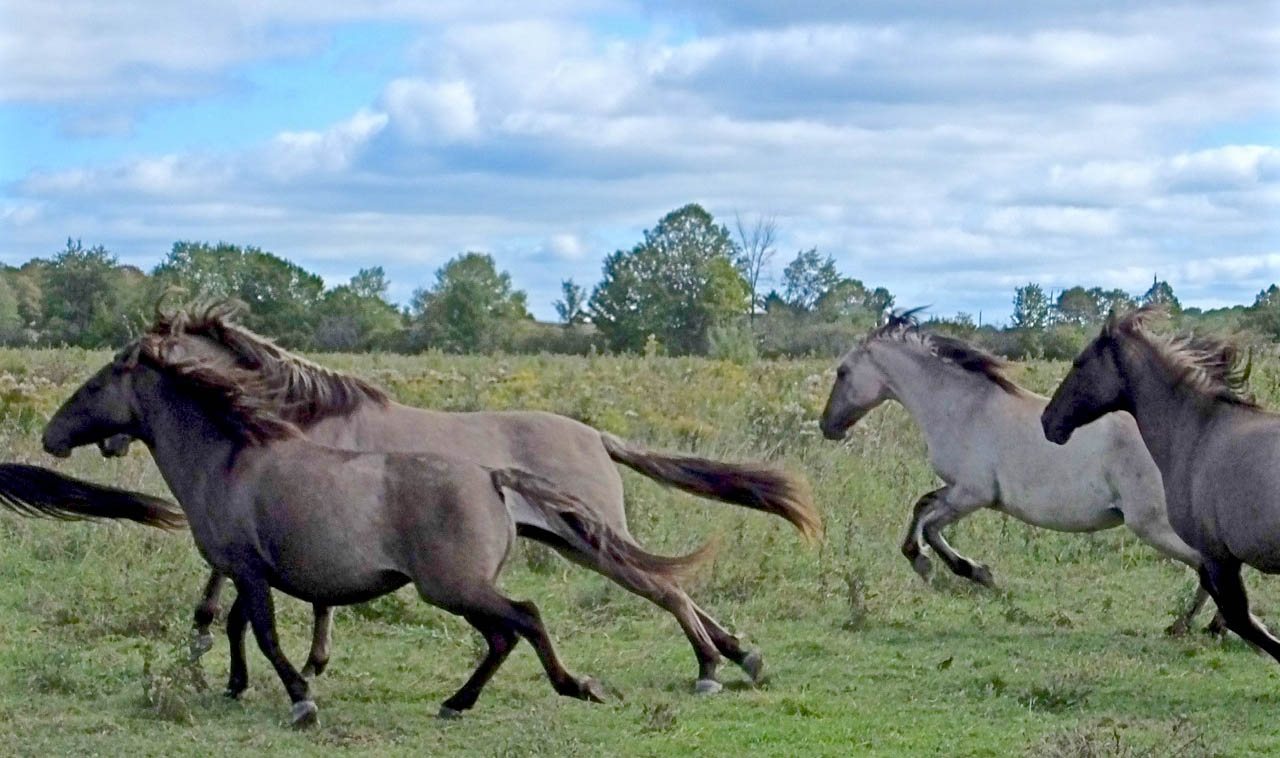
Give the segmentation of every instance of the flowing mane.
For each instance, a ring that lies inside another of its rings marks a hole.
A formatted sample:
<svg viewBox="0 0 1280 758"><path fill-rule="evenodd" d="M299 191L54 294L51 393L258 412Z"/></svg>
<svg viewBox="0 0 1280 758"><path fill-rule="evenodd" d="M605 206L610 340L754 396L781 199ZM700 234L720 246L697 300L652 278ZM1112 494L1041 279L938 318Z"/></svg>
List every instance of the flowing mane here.
<svg viewBox="0 0 1280 758"><path fill-rule="evenodd" d="M165 314L157 307L156 317L147 334L166 337L188 335L203 337L227 349L235 355L241 367L260 375L261 379L245 385L244 389L255 394L259 402L274 404L276 412L284 419L305 428L328 417L349 415L367 401L385 406L391 399L382 389L362 379L321 366L281 347L271 340L255 333L235 321L247 308L237 300L223 300L209 303L185 306Z"/></svg>
<svg viewBox="0 0 1280 758"><path fill-rule="evenodd" d="M1247 388L1252 366L1250 356L1242 355L1238 346L1228 340L1208 335L1182 335L1171 337L1160 336L1145 327L1148 319L1165 317L1168 313L1158 305L1147 305L1120 316L1112 315L1104 326L1103 335L1114 337L1121 336L1136 339L1151 348L1152 352L1168 371L1174 375L1176 384L1189 387L1203 394L1231 404L1255 408L1260 407Z"/></svg>
<svg viewBox="0 0 1280 758"><path fill-rule="evenodd" d="M915 308L909 310L891 313L885 323L870 332L864 340L864 344L878 340L893 341L918 344L935 357L944 362L985 377L1009 394L1021 394L1026 391L1005 376L1006 361L958 338L920 331L916 314L923 308Z"/></svg>

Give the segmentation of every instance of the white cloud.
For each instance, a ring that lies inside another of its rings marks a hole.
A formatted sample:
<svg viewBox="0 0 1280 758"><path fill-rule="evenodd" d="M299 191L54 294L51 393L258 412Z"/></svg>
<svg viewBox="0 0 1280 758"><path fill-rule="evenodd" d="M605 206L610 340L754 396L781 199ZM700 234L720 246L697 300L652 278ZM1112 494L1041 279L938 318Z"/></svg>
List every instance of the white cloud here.
<svg viewBox="0 0 1280 758"><path fill-rule="evenodd" d="M389 84L383 94L382 100L396 129L409 143L416 144L461 140L475 136L478 131L478 117L475 101L467 84L463 81L430 82L416 79L397 79Z"/></svg>
<svg viewBox="0 0 1280 758"><path fill-rule="evenodd" d="M335 172L348 168L358 153L366 143L384 129L388 121L388 114L362 109L350 118L324 131L283 132L277 135L267 153L267 164L276 178L285 179L313 172Z"/></svg>

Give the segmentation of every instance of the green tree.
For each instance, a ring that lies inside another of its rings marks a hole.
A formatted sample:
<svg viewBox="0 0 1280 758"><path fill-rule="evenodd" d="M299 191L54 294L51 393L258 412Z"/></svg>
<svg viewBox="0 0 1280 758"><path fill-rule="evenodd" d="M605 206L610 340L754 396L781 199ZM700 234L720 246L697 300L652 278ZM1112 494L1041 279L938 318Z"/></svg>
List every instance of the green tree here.
<svg viewBox="0 0 1280 758"><path fill-rule="evenodd" d="M434 347L450 352L486 352L503 347L513 322L531 319L527 309L525 292L512 289L510 274L499 272L492 257L483 253L469 252L453 258L436 272L436 283L430 290L419 288L414 294L411 302L413 345L418 348Z"/></svg>
<svg viewBox="0 0 1280 758"><path fill-rule="evenodd" d="M1260 291L1252 305L1247 310L1244 320L1244 325L1272 339L1280 339L1280 289L1273 283L1267 289Z"/></svg>
<svg viewBox="0 0 1280 758"><path fill-rule="evenodd" d="M605 258L603 279L594 290L589 304L593 320L613 350L642 351L650 334L674 354L702 353L707 349L709 330L746 312L749 298L748 284L734 264L735 247L726 228L715 223L711 215L697 204L690 204L665 215L654 229L644 231L644 240L629 251L617 251Z"/></svg>
<svg viewBox="0 0 1280 758"><path fill-rule="evenodd" d="M347 285L341 285L326 292L315 308L314 347L319 350L340 351L362 351L394 348L403 329L402 319L398 310L385 299L388 283L381 267L360 270Z"/></svg>
<svg viewBox="0 0 1280 758"><path fill-rule="evenodd" d="M1056 320L1062 323L1076 325L1086 325L1097 323L1100 319L1099 307L1100 303L1091 293L1080 286L1076 286L1061 292L1055 304Z"/></svg>
<svg viewBox="0 0 1280 758"><path fill-rule="evenodd" d="M138 314L130 313L132 285L143 278L141 272L118 267L116 257L101 245L85 248L80 241L68 238L66 248L57 254L43 269L40 285L41 307L44 322L41 329L43 341L86 347L118 345L127 340L136 325Z"/></svg>
<svg viewBox="0 0 1280 758"><path fill-rule="evenodd" d="M1180 313L1182 309L1180 303L1174 294L1172 287L1167 281L1159 280L1157 276L1153 276L1153 285L1140 297L1140 302L1144 305L1161 305L1168 309L1171 314L1176 315Z"/></svg>
<svg viewBox="0 0 1280 758"><path fill-rule="evenodd" d="M235 297L245 302L251 310L245 317L245 325L292 348L313 347L313 317L324 291L323 279L289 261L251 246L242 247L225 243L176 242L165 260L152 271L157 296L170 286L183 287L195 298Z"/></svg>
<svg viewBox="0 0 1280 758"><path fill-rule="evenodd" d="M1135 307L1136 303L1131 295L1120 289L1104 290L1098 287L1088 289L1088 294L1093 297L1097 305L1097 310L1100 319L1105 317L1112 312L1121 313L1127 312Z"/></svg>
<svg viewBox="0 0 1280 758"><path fill-rule="evenodd" d="M1016 289L1014 303L1013 326L1018 329L1031 330L1043 330L1050 324L1050 304L1049 299L1040 286L1034 282Z"/></svg>
<svg viewBox="0 0 1280 758"><path fill-rule="evenodd" d="M795 258L785 267L782 280L784 296L788 304L798 311L812 311L823 296L843 280L836 269L834 260L829 254L824 260L815 248L798 252Z"/></svg>
<svg viewBox="0 0 1280 758"><path fill-rule="evenodd" d="M24 342L24 325L19 312L19 302L18 297L13 288L9 283L9 276L0 276L0 342L7 344L14 344Z"/></svg>
<svg viewBox="0 0 1280 758"><path fill-rule="evenodd" d="M562 280L562 299L555 301L554 305L561 322L567 327L585 322L587 315L586 309L587 297L584 288L574 283L572 279Z"/></svg>

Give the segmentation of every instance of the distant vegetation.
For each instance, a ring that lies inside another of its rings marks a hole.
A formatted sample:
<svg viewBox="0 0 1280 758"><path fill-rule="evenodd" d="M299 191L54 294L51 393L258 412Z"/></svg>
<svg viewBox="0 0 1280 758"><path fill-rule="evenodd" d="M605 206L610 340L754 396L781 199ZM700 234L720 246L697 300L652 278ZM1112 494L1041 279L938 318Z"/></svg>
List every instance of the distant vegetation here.
<svg viewBox="0 0 1280 758"><path fill-rule="evenodd" d="M743 363L762 357L834 356L843 351L896 304L892 293L838 272L833 257L814 248L799 251L785 266L777 287L765 291L765 272L777 253L775 221L760 216L753 224L736 217L733 232L696 203L669 212L632 248L605 256L601 280L590 291L569 279L562 283L562 298L554 303L561 324L536 322L528 310L526 296L486 253L463 252L439 268L432 283L418 287L404 308L387 301L388 281L381 267L362 268L348 283L326 289L322 279L292 262L252 246L180 240L150 273L119 263L109 250L70 239L57 254L0 270L0 345L101 347L121 344L145 322L155 301L173 286L186 290L188 298L238 297L251 307L248 325L291 348L318 351L415 353L430 349L454 353L637 353L708 356ZM1110 310L1151 302L1167 303L1179 328L1242 333L1246 342L1280 341L1280 292L1274 284L1258 294L1252 305L1206 311L1182 307L1169 284L1153 277L1152 287L1140 294L1076 286L1054 295L1033 282L1016 289L1011 324L981 324L965 313L929 321L927 327L966 337L1006 357L1059 359L1074 356Z"/></svg>

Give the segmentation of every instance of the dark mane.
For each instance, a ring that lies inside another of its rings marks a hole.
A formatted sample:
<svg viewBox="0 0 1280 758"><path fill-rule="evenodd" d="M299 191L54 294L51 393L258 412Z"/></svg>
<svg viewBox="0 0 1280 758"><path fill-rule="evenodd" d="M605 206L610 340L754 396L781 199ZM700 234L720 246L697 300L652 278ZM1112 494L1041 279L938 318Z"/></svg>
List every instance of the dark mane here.
<svg viewBox="0 0 1280 758"><path fill-rule="evenodd" d="M915 308L909 310L891 313L884 324L871 331L865 339L864 344L876 340L891 340L905 343L916 342L931 354L944 362L985 377L1009 394L1021 394L1026 391L1003 374L1008 362L960 339L939 334L921 331L916 316L924 308Z"/></svg>
<svg viewBox="0 0 1280 758"><path fill-rule="evenodd" d="M1247 388L1252 366L1251 356L1241 354L1240 348L1231 341L1214 336L1187 334L1170 337L1159 336L1145 327L1150 319L1167 317L1167 312L1158 305L1147 305L1120 316L1112 314L1103 330L1103 335L1132 337L1147 345L1160 362L1174 375L1176 384L1189 387L1201 393L1228 403L1254 408L1260 407Z"/></svg>
<svg viewBox="0 0 1280 758"><path fill-rule="evenodd" d="M390 399L383 390L359 378L321 366L287 350L235 321L247 309L243 303L231 299L202 304L190 305L166 313L157 308L156 318L147 334L164 337L191 335L203 337L234 353L241 368L259 375L260 379L243 384L243 391L254 394L256 403L273 405L279 417L305 428L328 417L349 415L367 401L386 406Z"/></svg>
<svg viewBox="0 0 1280 758"><path fill-rule="evenodd" d="M147 365L176 380L187 388L192 398L204 408L207 416L229 438L251 445L256 445L279 439L303 436L299 428L281 415L270 393L267 379L259 372L198 357L183 357L183 347L192 338L182 334L162 335L148 333L127 347L116 360L124 366L140 364Z"/></svg>

